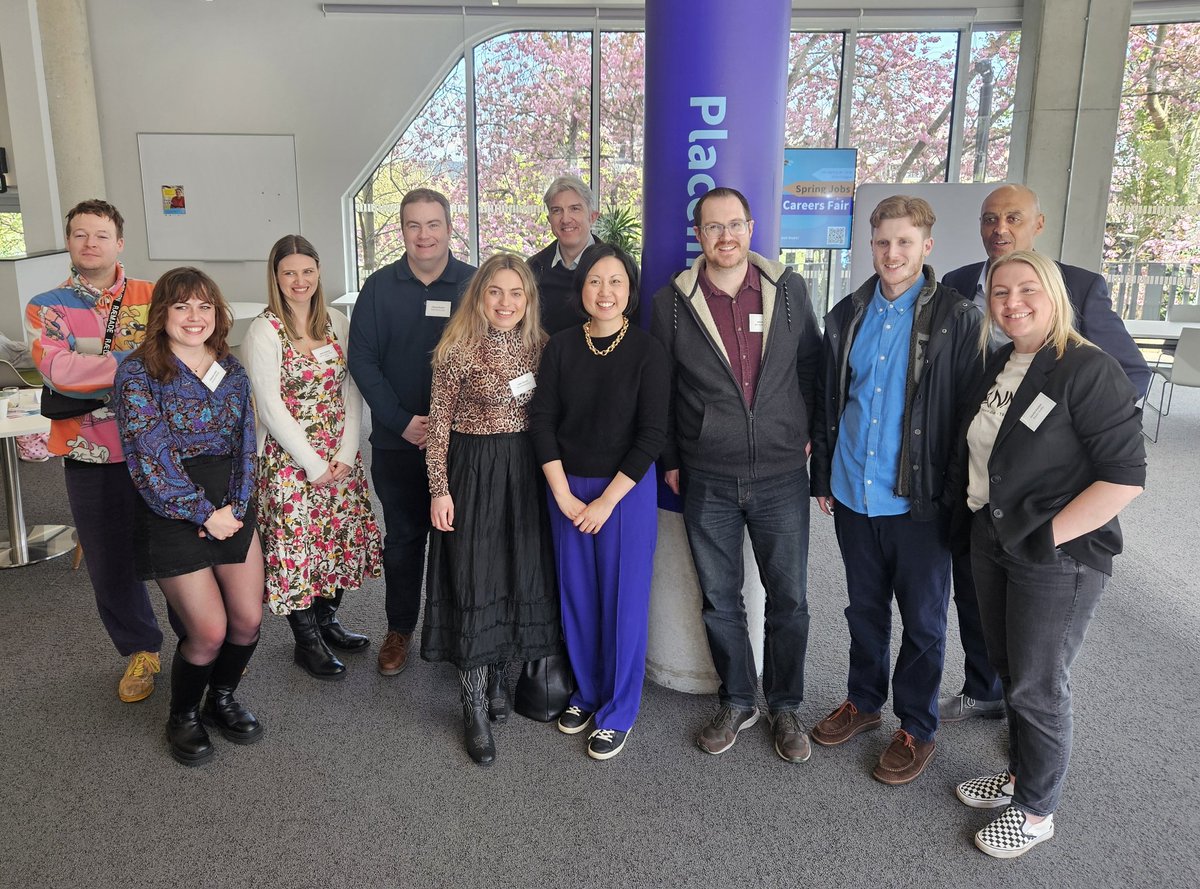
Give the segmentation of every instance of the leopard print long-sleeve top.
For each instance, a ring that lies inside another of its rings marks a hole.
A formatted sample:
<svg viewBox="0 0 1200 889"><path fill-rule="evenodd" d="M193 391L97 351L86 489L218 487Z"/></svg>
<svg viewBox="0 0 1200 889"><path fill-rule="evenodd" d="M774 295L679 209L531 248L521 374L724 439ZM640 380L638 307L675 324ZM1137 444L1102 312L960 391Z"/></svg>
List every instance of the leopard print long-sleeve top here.
<svg viewBox="0 0 1200 889"><path fill-rule="evenodd" d="M431 497L448 495L447 455L451 431L474 435L484 435L525 431L528 427L527 408L533 394L532 389L514 397L510 383L528 373L536 374L542 351L540 345L531 351L522 347L519 330L503 332L490 329L479 345L462 347L454 351L446 362L434 370L427 440L427 465Z"/></svg>

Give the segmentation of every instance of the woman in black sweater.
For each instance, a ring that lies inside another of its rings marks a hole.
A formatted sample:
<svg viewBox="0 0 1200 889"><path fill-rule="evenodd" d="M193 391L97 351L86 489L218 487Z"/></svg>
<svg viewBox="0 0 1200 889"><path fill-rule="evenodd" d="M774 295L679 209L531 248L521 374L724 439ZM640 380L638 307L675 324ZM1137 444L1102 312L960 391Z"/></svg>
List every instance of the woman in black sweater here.
<svg viewBox="0 0 1200 889"><path fill-rule="evenodd" d="M621 751L638 712L643 682L650 586L657 529L657 492L653 464L666 440L669 387L666 357L660 344L629 320L638 307L637 272L632 259L614 246L598 244L585 251L576 270L575 287L586 322L554 335L545 350L529 415L536 456L547 478L565 640L578 687L558 724L562 732L575 735L593 725L587 755L602 761Z"/></svg>

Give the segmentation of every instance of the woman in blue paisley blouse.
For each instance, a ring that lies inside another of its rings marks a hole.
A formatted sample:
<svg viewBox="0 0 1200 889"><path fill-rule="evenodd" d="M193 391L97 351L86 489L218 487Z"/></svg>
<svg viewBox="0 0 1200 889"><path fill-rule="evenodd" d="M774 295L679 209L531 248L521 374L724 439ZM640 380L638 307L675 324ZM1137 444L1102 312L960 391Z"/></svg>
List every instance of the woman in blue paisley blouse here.
<svg viewBox="0 0 1200 889"><path fill-rule="evenodd" d="M245 744L259 740L263 728L252 713L234 699L235 690L259 639L264 582L263 554L255 527L254 491L255 429L248 376L226 346L232 315L215 282L196 268L178 268L165 273L154 287L144 343L120 367L115 383L117 421L128 466L141 496L134 525L136 571L141 579L155 579L185 630L176 651L171 671L171 699L167 735L172 756L190 766L208 760L214 752L204 725L214 726L229 741Z"/></svg>

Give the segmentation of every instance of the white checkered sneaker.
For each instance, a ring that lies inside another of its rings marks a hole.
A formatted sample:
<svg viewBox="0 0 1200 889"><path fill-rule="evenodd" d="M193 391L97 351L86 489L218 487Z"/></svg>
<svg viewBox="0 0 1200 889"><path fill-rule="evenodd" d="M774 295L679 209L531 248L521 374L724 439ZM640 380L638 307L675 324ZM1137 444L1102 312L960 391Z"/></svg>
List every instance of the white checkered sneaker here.
<svg viewBox="0 0 1200 889"><path fill-rule="evenodd" d="M1052 837L1054 833L1053 815L1036 825L1029 824L1025 813L1014 806L1009 806L1000 816L975 834L975 844L982 851L990 856L1005 859L1018 857L1039 843Z"/></svg>
<svg viewBox="0 0 1200 889"><path fill-rule="evenodd" d="M1007 771L996 775L979 777L960 783L956 788L956 795L963 804L973 808L994 808L1009 805L1012 801L1014 786Z"/></svg>

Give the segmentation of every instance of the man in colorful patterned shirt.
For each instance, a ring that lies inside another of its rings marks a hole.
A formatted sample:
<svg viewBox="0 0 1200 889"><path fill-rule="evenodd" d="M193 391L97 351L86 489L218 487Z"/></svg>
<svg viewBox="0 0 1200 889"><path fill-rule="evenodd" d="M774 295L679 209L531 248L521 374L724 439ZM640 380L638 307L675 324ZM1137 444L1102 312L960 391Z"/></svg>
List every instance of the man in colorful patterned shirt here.
<svg viewBox="0 0 1200 889"><path fill-rule="evenodd" d="M101 200L87 200L74 207L66 216L66 237L72 264L69 279L58 288L34 297L26 309L25 320L36 365L50 389L69 398L103 400L105 405L71 418L51 421L50 452L64 457L66 489L78 538L83 548L101 619L118 651L130 661L117 689L121 700L131 702L147 698L154 689L162 638L144 583L136 579L131 532L136 497L122 451L114 412L107 406L117 367L143 340L153 283L127 278L118 257L123 249L123 218L117 208Z"/></svg>

